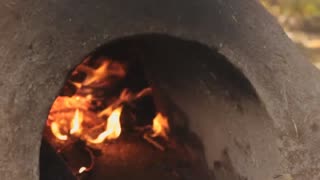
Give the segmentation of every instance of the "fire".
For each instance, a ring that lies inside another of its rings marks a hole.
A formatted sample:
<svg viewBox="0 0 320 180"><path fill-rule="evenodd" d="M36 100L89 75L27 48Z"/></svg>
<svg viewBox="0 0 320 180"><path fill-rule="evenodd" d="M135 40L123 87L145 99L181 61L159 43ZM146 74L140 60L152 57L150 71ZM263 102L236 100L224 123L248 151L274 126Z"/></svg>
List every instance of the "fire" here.
<svg viewBox="0 0 320 180"><path fill-rule="evenodd" d="M72 83L78 88L79 88L83 86L87 86L95 82L98 82L102 80L111 75L114 75L120 77L124 77L126 73L124 69L120 64L116 63L111 63L111 61L105 61L96 69L94 69L88 66L82 65L84 64L79 65L76 69L76 71L78 71L86 73L86 77L85 79L81 84L77 83Z"/></svg>
<svg viewBox="0 0 320 180"><path fill-rule="evenodd" d="M59 124L55 122L52 122L50 128L51 126L51 130L53 134L56 138L60 140L65 141L69 138L68 137L67 135L63 135L60 131Z"/></svg>
<svg viewBox="0 0 320 180"><path fill-rule="evenodd" d="M85 167L81 167L78 172L80 174L86 171L88 169Z"/></svg>
<svg viewBox="0 0 320 180"><path fill-rule="evenodd" d="M131 97L132 99L132 94L127 90L129 89L124 89L121 93L119 99L118 99L111 105L98 114L98 117L106 116L110 116L113 111L116 108L114 107L118 107L121 103L128 101Z"/></svg>
<svg viewBox="0 0 320 180"><path fill-rule="evenodd" d="M81 126L83 119L83 113L78 110L80 109L76 109L75 114L71 122L71 125L70 134L81 133Z"/></svg>
<svg viewBox="0 0 320 180"><path fill-rule="evenodd" d="M107 68L110 62L106 61L100 67L96 69L93 69L87 66L81 65L78 66L78 69L81 71L85 72L87 76L85 80L82 83L82 85L89 85L94 82L98 81L106 77L107 75Z"/></svg>
<svg viewBox="0 0 320 180"><path fill-rule="evenodd" d="M106 116L110 116L110 115L114 109L114 107L118 107L120 104L125 103L131 102L137 99L151 94L152 93L152 89L150 88L146 88L144 89L143 89L139 92L136 94L131 93L128 89L123 89L121 93L119 99L118 99L111 105L107 108L102 111L98 114L98 117Z"/></svg>
<svg viewBox="0 0 320 180"><path fill-rule="evenodd" d="M95 149L97 144L104 143L104 141L117 139L122 133L121 123L127 126L137 122L137 127L133 127L132 130L136 130L149 143L163 152L166 148L164 141L156 142L162 139L168 140L169 128L168 118L159 112L154 118L151 126L151 119L146 118L150 116L140 116L141 110L140 106L142 102L142 108L146 105L154 106L153 102L150 102L147 96L151 96L153 92L151 87L144 87L144 89L138 89L126 85L127 79L123 78L132 71L125 72L131 68L128 63L101 58L97 58L97 63L91 62L89 56L85 62L77 66L68 82L73 84L72 87L66 86L68 94L76 89L72 96L61 96L57 97L51 108L47 123L48 127L52 132L49 137L53 135L55 139L62 141L58 143L59 151L63 151L64 147L60 147L62 143L67 147L81 141L81 144L86 145L86 149L89 153L91 161L90 165L84 165L76 166L76 170L78 168L78 174L91 171L95 164L95 156L88 147L94 146ZM127 107L129 111L124 111L123 121L119 121L123 111L123 107ZM140 122L150 122L149 124L142 127ZM99 146L96 148L103 148L103 146ZM110 88L111 93L107 92Z"/></svg>
<svg viewBox="0 0 320 180"><path fill-rule="evenodd" d="M160 136L166 139L168 138L169 126L168 122L168 118L164 116L160 113L159 112L153 120L153 124L152 128L153 132L152 137L155 137Z"/></svg>
<svg viewBox="0 0 320 180"><path fill-rule="evenodd" d="M75 95L75 96L70 97L64 96L58 96L54 102L52 106L50 111L50 115L54 114L55 112L59 112L68 109L79 109L86 110L89 108L90 104L90 96L86 97L83 97Z"/></svg>
<svg viewBox="0 0 320 180"><path fill-rule="evenodd" d="M120 118L122 111L122 107L118 107L113 111L107 120L107 123L105 131L100 134L96 139L89 139L88 141L91 143L95 144L102 143L105 139L109 139L110 140L115 139L119 137L121 133L121 129Z"/></svg>

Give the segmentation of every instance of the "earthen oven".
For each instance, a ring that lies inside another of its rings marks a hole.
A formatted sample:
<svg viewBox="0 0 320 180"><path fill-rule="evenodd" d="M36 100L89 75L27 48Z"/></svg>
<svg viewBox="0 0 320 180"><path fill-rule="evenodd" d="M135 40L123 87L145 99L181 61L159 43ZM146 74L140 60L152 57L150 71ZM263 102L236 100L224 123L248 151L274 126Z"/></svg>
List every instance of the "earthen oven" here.
<svg viewBox="0 0 320 180"><path fill-rule="evenodd" d="M53 149L44 140L40 151L45 124L51 107L56 97L60 95L69 75L90 53L104 52L107 58L120 61L136 62L137 69L143 69L145 81L151 86L156 109L148 124L152 127L152 122L158 111L166 115L172 133L196 147L196 163L187 161L181 163L181 154L188 160L192 159L182 153L167 154L171 144L157 139L155 144L160 143L168 151L162 152L154 143L146 142L138 134L139 142L143 147L125 147L125 149L141 149L135 152L119 152L115 150L109 153L135 154L129 158L147 157L155 162L166 162L146 169L140 164L134 164L135 160L121 161L117 159L108 159L108 173L115 179L120 179L128 175L139 179L151 178L195 179L196 174L205 175L202 179L213 178L220 180L239 179L264 180L285 178L301 180L317 180L319 176L319 112L320 78L318 70L308 63L289 40L273 18L256 1L244 0L205 0L119 1L105 0L83 1L41 1L34 0L21 2L5 1L0 7L1 27L0 46L1 62L0 90L1 94L0 103L0 141L2 145L0 149L0 167L1 179L7 180L18 179L34 180L39 178L39 174L46 179L71 179L75 177ZM87 154L80 157L91 157L92 150L86 151L82 141L77 141L75 146L83 150L78 154ZM120 140L109 146L120 146L114 149L123 149ZM125 172L111 166L128 167ZM90 166L84 165L81 172L86 171ZM73 138L68 128L68 138ZM149 128L150 133L154 133L154 129ZM118 162L131 162L124 165ZM94 157L100 157L93 152Z"/></svg>

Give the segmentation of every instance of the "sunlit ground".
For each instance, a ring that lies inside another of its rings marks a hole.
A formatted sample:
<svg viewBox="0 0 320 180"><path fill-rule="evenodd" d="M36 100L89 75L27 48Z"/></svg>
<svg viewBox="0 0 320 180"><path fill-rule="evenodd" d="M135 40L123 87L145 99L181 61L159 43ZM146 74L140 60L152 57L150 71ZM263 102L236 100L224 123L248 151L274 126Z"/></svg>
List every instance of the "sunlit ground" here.
<svg viewBox="0 0 320 180"><path fill-rule="evenodd" d="M304 53L313 64L320 69L320 0L261 0L264 5L269 11L272 14L277 18L280 24L283 28L287 34L289 38L291 38Z"/></svg>

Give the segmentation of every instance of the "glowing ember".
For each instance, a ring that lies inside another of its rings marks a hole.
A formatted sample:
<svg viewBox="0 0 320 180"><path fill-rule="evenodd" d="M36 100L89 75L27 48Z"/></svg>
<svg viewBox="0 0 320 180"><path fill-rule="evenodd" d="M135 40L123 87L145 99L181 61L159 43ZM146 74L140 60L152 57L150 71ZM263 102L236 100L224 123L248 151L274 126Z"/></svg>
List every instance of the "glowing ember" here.
<svg viewBox="0 0 320 180"><path fill-rule="evenodd" d="M50 128L51 126L51 130L53 134L56 138L60 140L65 141L69 138L68 137L67 135L63 135L60 131L59 126L59 124L55 122L52 122Z"/></svg>
<svg viewBox="0 0 320 180"><path fill-rule="evenodd" d="M152 137L155 137L160 136L166 139L168 139L169 126L167 117L164 116L160 113L159 112L153 120L153 128L152 126L153 132Z"/></svg>
<svg viewBox="0 0 320 180"><path fill-rule="evenodd" d="M85 97L88 101L92 100L93 96L90 94Z"/></svg>
<svg viewBox="0 0 320 180"><path fill-rule="evenodd" d="M88 141L94 144L102 143L105 139L109 139L109 140L118 138L119 137L121 133L121 129L120 118L122 110L122 107L119 107L113 111L109 117L107 121L106 130L100 134L97 138L92 140L90 138Z"/></svg>
<svg viewBox="0 0 320 180"><path fill-rule="evenodd" d="M80 174L86 171L88 169L85 167L81 167L78 172Z"/></svg>
<svg viewBox="0 0 320 180"><path fill-rule="evenodd" d="M80 110L78 109L76 109L75 114L71 122L71 126L70 133L71 134L81 133L81 126L83 119L83 113L78 111Z"/></svg>
<svg viewBox="0 0 320 180"><path fill-rule="evenodd" d="M50 111L50 115L54 114L55 112L59 112L63 111L67 109L79 109L86 110L89 108L91 99L89 99L90 95L87 99L87 97L77 96L68 97L66 96L58 96L54 102L52 106Z"/></svg>

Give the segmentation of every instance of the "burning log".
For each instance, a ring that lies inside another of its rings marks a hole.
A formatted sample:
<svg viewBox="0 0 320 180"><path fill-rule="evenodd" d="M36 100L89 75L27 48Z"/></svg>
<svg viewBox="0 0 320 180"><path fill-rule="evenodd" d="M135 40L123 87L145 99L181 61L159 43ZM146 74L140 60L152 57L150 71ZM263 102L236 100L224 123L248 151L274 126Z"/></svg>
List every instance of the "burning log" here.
<svg viewBox="0 0 320 180"><path fill-rule="evenodd" d="M164 146L163 146L151 138L149 135L145 134L144 133L143 137L146 141L150 143L155 147L162 151L166 150L165 149Z"/></svg>
<svg viewBox="0 0 320 180"><path fill-rule="evenodd" d="M87 140L89 143L97 144L101 143L106 139L115 139L119 137L121 133L120 116L122 111L122 107L119 107L112 112L107 121L107 123L105 131L100 134L99 135L96 139L93 139L89 137Z"/></svg>
<svg viewBox="0 0 320 180"><path fill-rule="evenodd" d="M44 132L52 131L46 137L56 148L58 153L63 157L73 173L80 179L93 179L97 180L102 179L115 178L115 173L122 174L126 172L133 175L135 168L127 170L138 160L141 164L137 167L144 168L156 167L150 171L156 171L162 179L174 179L181 178L183 173L179 171L179 161L185 157L178 153L181 151L187 152L182 145L169 146L170 142L174 142L176 140L168 138L170 129L168 119L163 113L156 113L155 106L152 97L152 90L148 85L132 90L128 88L121 88L117 86L127 73L124 67L117 62L108 60L97 63L97 67L90 67L89 57L84 63L79 65L73 75L78 76L74 81L71 78L68 82L78 88L75 94L70 97L58 97L53 105L47 122L50 129ZM193 169L197 163L192 160L188 163ZM152 176L140 176L135 179L145 179ZM100 155L94 154L95 149L101 151ZM111 83L112 76L117 78ZM185 152L184 156L192 156ZM144 153L148 153L147 157L144 157ZM111 90L115 92L103 92ZM155 153L159 157L153 157ZM81 72L86 75L80 76ZM159 151L154 151L154 147Z"/></svg>
<svg viewBox="0 0 320 180"><path fill-rule="evenodd" d="M124 69L121 65L110 61L111 60L105 60L107 61L103 61L100 66L96 69L94 69L90 67L83 64L81 64L77 67L75 71L78 72L78 71L83 72L87 75L85 79L82 83L82 86L86 86L91 85L96 82L100 82L105 79L111 76L116 76L122 78L126 75L126 73Z"/></svg>
<svg viewBox="0 0 320 180"><path fill-rule="evenodd" d="M150 88L146 88L144 89L135 95L131 93L130 93L128 89L124 89L121 93L120 97L107 108L98 114L98 117L106 116L110 116L111 112L116 108L120 106L121 104L125 103L132 104L133 102L134 101L145 96L151 95L152 91L152 89Z"/></svg>
<svg viewBox="0 0 320 180"><path fill-rule="evenodd" d="M168 138L169 126L167 117L164 116L160 113L159 112L153 120L153 124L152 128L153 134L152 132L151 136L146 133L144 134L143 138L154 146L162 151L166 150L165 149L162 145L153 139L151 137L157 137L159 136L163 138L168 141Z"/></svg>

